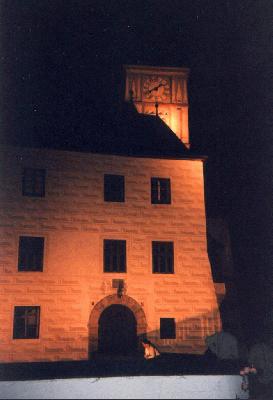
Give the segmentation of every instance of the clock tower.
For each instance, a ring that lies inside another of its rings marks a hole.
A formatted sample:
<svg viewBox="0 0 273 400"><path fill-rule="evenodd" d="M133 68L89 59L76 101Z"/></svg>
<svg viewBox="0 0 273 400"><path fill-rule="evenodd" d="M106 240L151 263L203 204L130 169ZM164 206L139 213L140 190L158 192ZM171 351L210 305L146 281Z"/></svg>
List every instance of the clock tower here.
<svg viewBox="0 0 273 400"><path fill-rule="evenodd" d="M125 101L133 101L136 108L139 113L154 115L158 115L183 142L188 148L190 147L188 121L188 106L187 83L189 72L188 68L160 67L129 65L125 65L126 76L125 95Z"/></svg>

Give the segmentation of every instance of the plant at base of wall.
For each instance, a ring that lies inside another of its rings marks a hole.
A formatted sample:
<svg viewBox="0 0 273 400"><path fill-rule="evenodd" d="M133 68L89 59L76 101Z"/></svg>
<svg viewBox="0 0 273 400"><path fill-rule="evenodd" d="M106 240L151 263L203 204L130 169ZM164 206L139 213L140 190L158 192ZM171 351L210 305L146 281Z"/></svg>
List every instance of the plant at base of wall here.
<svg viewBox="0 0 273 400"><path fill-rule="evenodd" d="M240 375L242 376L242 380L241 387L243 391L247 391L249 387L249 383L248 376L251 374L256 374L257 372L256 368L252 366L251 367L247 366L248 367L244 367L241 371L240 369Z"/></svg>

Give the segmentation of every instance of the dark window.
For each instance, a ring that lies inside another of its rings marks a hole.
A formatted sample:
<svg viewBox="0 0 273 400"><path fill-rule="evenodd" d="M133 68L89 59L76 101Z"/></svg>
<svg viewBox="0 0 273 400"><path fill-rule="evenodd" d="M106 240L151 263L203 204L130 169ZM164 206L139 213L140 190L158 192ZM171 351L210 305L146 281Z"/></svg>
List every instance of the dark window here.
<svg viewBox="0 0 273 400"><path fill-rule="evenodd" d="M27 168L23 171L22 192L23 196L45 197L45 170L41 169L37 169Z"/></svg>
<svg viewBox="0 0 273 400"><path fill-rule="evenodd" d="M168 274L174 273L174 249L173 242L161 242L153 241L152 244L153 269L153 273L164 273Z"/></svg>
<svg viewBox="0 0 273 400"><path fill-rule="evenodd" d="M104 272L126 272L126 241L124 240L104 240Z"/></svg>
<svg viewBox="0 0 273 400"><path fill-rule="evenodd" d="M125 200L125 191L124 176L118 175L104 175L104 199L105 201L114 202L124 202Z"/></svg>
<svg viewBox="0 0 273 400"><path fill-rule="evenodd" d="M44 244L44 237L35 237L21 236L19 239L19 245L18 268L19 271L43 271L43 266Z"/></svg>
<svg viewBox="0 0 273 400"><path fill-rule="evenodd" d="M170 179L168 178L160 178L155 177L151 178L151 203L154 204L170 204L171 202L171 190Z"/></svg>
<svg viewBox="0 0 273 400"><path fill-rule="evenodd" d="M40 313L40 306L16 306L14 310L14 320L13 339L35 339L39 338Z"/></svg>
<svg viewBox="0 0 273 400"><path fill-rule="evenodd" d="M173 318L160 318L160 338L163 339L175 339L176 337L176 332L175 319Z"/></svg>

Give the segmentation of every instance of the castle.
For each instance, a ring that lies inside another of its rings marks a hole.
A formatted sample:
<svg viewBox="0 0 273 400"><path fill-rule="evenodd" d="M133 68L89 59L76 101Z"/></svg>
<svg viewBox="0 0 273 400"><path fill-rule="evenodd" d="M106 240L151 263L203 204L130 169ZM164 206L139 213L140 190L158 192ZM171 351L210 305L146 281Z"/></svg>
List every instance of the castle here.
<svg viewBox="0 0 273 400"><path fill-rule="evenodd" d="M1 149L0 296L0 362L87 360L96 352L122 354L130 354L138 351L140 338L148 338L163 352L202 354L205 349L205 337L221 329L218 303L207 253L203 168L204 157L191 153L188 127L187 68L125 66L125 103L109 126L101 128L100 134L83 147L55 148L6 147Z"/></svg>

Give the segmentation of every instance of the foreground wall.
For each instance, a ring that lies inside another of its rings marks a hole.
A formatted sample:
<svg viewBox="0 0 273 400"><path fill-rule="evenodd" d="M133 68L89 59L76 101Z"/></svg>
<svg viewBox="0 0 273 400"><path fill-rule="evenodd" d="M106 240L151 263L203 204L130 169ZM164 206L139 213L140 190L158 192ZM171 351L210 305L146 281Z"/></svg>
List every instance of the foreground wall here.
<svg viewBox="0 0 273 400"><path fill-rule="evenodd" d="M207 255L203 182L203 166L201 160L170 160L97 155L63 151L7 148L1 155L0 226L0 362L88 359L90 351L96 351L100 313L112 304L123 304L132 310L137 321L138 334L144 333L164 351L188 353L202 353L204 349L204 337L220 329L219 313ZM45 237L44 272L18 272L18 244L20 236L40 236ZM14 306L41 306L39 339L13 339ZM121 239L127 242L127 273L103 273L103 239ZM151 243L155 241L174 241L174 274L153 274ZM22 197L22 170L27 167L46 169L46 195L42 198ZM104 202L103 191L103 174L117 174L125 176L125 203ZM171 178L172 204L151 204L150 193L150 181L151 177L167 177ZM176 339L160 339L159 324L161 318L174 318L176 323ZM125 295L120 299L112 283L112 279L125 279Z"/></svg>
<svg viewBox="0 0 273 400"><path fill-rule="evenodd" d="M7 382L0 382L0 399L64 399L105 399L109 398L116 399L242 399L249 399L249 392L241 389L242 378L236 375L214 376L201 376L195 375L189 376L185 376L157 376L135 377L109 378L93 379L95 378L83 379L74 379L47 381Z"/></svg>

